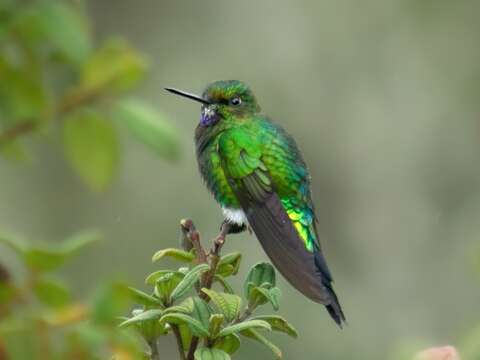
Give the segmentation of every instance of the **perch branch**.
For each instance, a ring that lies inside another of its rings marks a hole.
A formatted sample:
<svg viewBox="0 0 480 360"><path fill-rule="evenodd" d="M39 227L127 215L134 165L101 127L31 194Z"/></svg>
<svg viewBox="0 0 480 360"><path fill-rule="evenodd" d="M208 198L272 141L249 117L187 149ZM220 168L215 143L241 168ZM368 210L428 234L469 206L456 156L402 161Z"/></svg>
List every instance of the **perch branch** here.
<svg viewBox="0 0 480 360"><path fill-rule="evenodd" d="M230 225L227 223L223 223L219 234L213 241L212 249L207 253L201 244L199 232L196 229L192 220L188 219L181 220L182 240L182 245L184 249L188 251L194 248L196 255L196 261L198 264L202 263L206 263L210 265L210 269L203 274L200 285L197 290L199 297L208 302L209 298L205 293L201 292L201 288L205 288L209 289L212 287L215 273L220 259L220 253L230 229ZM186 358L186 360L193 360L195 351L198 348L199 338L194 336L191 341ZM182 345L181 355L184 354Z"/></svg>

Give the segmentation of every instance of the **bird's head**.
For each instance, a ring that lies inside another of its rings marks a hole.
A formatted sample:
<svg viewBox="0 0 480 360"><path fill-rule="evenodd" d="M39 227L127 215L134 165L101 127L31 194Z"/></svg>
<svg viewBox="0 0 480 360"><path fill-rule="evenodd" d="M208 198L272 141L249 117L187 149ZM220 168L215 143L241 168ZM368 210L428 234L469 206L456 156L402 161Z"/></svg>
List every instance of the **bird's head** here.
<svg viewBox="0 0 480 360"><path fill-rule="evenodd" d="M207 86L201 96L194 95L186 92L171 88L165 88L170 92L202 103L202 107L200 121L200 126L207 127L212 126L224 120L239 121L260 111L260 108L252 92L246 84L237 80L228 80L226 81L217 81L212 83Z"/></svg>

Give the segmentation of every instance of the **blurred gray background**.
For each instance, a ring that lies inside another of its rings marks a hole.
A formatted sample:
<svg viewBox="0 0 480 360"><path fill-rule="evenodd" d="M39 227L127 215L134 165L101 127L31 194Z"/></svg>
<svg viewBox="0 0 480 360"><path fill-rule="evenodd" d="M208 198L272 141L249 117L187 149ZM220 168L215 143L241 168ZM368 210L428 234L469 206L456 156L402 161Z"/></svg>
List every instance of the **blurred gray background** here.
<svg viewBox="0 0 480 360"><path fill-rule="evenodd" d="M310 167L323 244L349 324L343 331L338 330L322 307L306 300L281 279L283 294L281 312L300 330L299 340L277 337L287 359L352 359L393 359L398 348L415 341L426 344L455 343L478 321L479 282L471 266L474 253L479 251L480 211L480 85L480 2L432 0L213 1L93 0L88 3L99 40L112 33L124 36L149 57L153 69L140 95L156 105L179 129L184 155L177 165L159 160L141 145L126 143L122 166L114 184L104 193L91 193L71 171L54 141L34 145L36 154L27 165L0 164L0 226L36 239L57 240L77 230L95 226L105 233L104 241L82 254L65 271L78 284L77 293L81 295L102 279L124 279L140 287L146 274L159 267L149 261L154 250L177 245L180 218L192 217L206 239L215 236L221 220L220 211L200 181L193 149L193 131L199 117L199 106L167 94L162 87L171 86L199 93L208 82L221 79L241 79L252 86L265 112L288 129L297 140ZM266 258L255 238L247 234L229 237L225 250L240 250L245 254L240 280L250 265ZM268 351L253 343L241 349L237 359L272 358ZM162 343L167 359L174 348L171 338Z"/></svg>

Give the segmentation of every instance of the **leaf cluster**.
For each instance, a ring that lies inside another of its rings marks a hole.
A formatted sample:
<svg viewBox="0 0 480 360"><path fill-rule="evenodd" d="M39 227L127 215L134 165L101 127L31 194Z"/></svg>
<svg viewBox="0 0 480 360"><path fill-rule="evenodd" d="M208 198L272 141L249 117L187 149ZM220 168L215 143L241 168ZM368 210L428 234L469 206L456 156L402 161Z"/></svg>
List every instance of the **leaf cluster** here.
<svg viewBox="0 0 480 360"><path fill-rule="evenodd" d="M184 249L170 248L158 251L153 257L153 262L169 257L187 265L176 270L164 269L156 271L147 276L145 281L151 288L150 293L133 288L129 288L140 307L133 311L131 316L124 319L120 327L134 327L151 347L151 358L156 360L156 355L162 352L157 347L157 341L160 336L174 335L177 339L181 359L229 359L240 347L242 338L252 339L268 347L278 359L282 356L281 350L264 336L263 331L278 331L297 338L297 333L293 326L279 315L255 315L255 311L262 305L270 304L275 311L279 309L280 291L276 286L275 269L268 263L262 262L253 266L249 271L244 284L244 298L236 294L229 282L230 277L237 275L242 257L240 253L235 252L220 256L218 247L214 246L209 252L205 253L196 230L186 232L188 239L183 241ZM188 241L195 242L190 246L185 246ZM182 226L191 222L182 220Z"/></svg>

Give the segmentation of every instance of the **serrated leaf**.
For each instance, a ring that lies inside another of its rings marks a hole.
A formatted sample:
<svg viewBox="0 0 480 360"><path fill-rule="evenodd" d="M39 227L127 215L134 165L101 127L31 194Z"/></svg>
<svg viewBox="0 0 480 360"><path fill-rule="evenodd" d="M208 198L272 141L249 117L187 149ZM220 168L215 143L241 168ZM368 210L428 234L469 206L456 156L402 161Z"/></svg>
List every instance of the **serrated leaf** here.
<svg viewBox="0 0 480 360"><path fill-rule="evenodd" d="M165 116L142 102L134 99L129 99L118 103L114 112L113 117L126 125L129 130L136 139L148 147L158 155L168 160L176 160L179 155L180 149L178 136L176 131L171 124L167 121Z"/></svg>
<svg viewBox="0 0 480 360"><path fill-rule="evenodd" d="M149 285L155 285L159 278L160 278L166 274L174 271L170 270L158 270L160 271L156 271L148 275L146 279L145 278L145 283Z"/></svg>
<svg viewBox="0 0 480 360"><path fill-rule="evenodd" d="M49 306L56 308L64 306L70 302L71 296L70 292L64 283L58 280L51 278L41 277L34 283L33 290L37 298L43 303Z"/></svg>
<svg viewBox="0 0 480 360"><path fill-rule="evenodd" d="M99 113L91 110L89 111L83 110L75 113L67 117L63 123L63 138L65 153L68 160L73 168L82 179L94 190L103 190L111 181L117 169L119 157L119 145L116 131L110 122Z"/></svg>
<svg viewBox="0 0 480 360"><path fill-rule="evenodd" d="M168 273L159 278L156 283L154 291L155 295L160 298L163 302L167 303L171 303L171 295L174 290L180 283L184 279L184 274L177 272L168 272Z"/></svg>
<svg viewBox="0 0 480 360"><path fill-rule="evenodd" d="M197 360L229 360L231 359L229 355L225 352L222 350L214 348L200 347L195 351L194 355L194 359Z"/></svg>
<svg viewBox="0 0 480 360"><path fill-rule="evenodd" d="M277 287L273 287L275 288L269 289L270 296L269 300L272 305L273 308L276 312L279 308L279 304L281 296L281 290Z"/></svg>
<svg viewBox="0 0 480 360"><path fill-rule="evenodd" d="M172 248L168 248L159 251L154 254L152 258L152 262L158 261L164 257L170 257L179 261L190 263L196 257L193 253L185 251L180 249Z"/></svg>
<svg viewBox="0 0 480 360"><path fill-rule="evenodd" d="M193 298L189 297L177 305L171 306L165 309L165 313L176 312L184 313L189 314L194 310L194 302Z"/></svg>
<svg viewBox="0 0 480 360"><path fill-rule="evenodd" d="M271 326L266 322L262 320L248 320L239 323L228 326L221 330L219 334L218 333L218 337L220 337L228 335L235 333L240 332L247 329L263 328L269 330L271 330Z"/></svg>
<svg viewBox="0 0 480 360"><path fill-rule="evenodd" d="M132 287L128 288L131 294L134 301L145 306L149 307L154 306L158 307L158 306L162 307L162 303L159 299L140 290L136 289Z"/></svg>
<svg viewBox="0 0 480 360"><path fill-rule="evenodd" d="M191 315L195 318L200 321L205 328L208 328L211 314L211 311L209 305L202 299L197 296L193 296L195 297L192 297L193 304L193 308L191 312Z"/></svg>
<svg viewBox="0 0 480 360"><path fill-rule="evenodd" d="M67 2L55 1L42 1L38 8L38 25L42 33L46 36L48 41L54 45L57 50L69 60L76 64L82 64L87 58L91 49L90 39L85 18L82 14Z"/></svg>
<svg viewBox="0 0 480 360"><path fill-rule="evenodd" d="M256 286L251 288L250 293L249 301L249 305L253 308L257 306L262 305L268 302L272 304L273 309L276 311L279 309L280 292L279 288L275 287L271 289Z"/></svg>
<svg viewBox="0 0 480 360"><path fill-rule="evenodd" d="M210 267L208 264L199 264L190 270L172 292L170 296L171 300L173 301L179 298L189 291L194 285L198 280L203 272L208 271Z"/></svg>
<svg viewBox="0 0 480 360"><path fill-rule="evenodd" d="M213 314L210 316L209 323L209 329L210 337L216 337L216 336L220 330L225 318L222 314Z"/></svg>
<svg viewBox="0 0 480 360"><path fill-rule="evenodd" d="M163 314L163 310L157 309L152 309L144 311L143 311L127 320L122 322L119 326L120 327L126 327L131 325L148 321L157 320L161 318Z"/></svg>
<svg viewBox="0 0 480 360"><path fill-rule="evenodd" d="M235 252L226 255L221 258L217 267L216 274L225 277L232 275L236 275L240 267L241 260L242 256L240 252Z"/></svg>
<svg viewBox="0 0 480 360"><path fill-rule="evenodd" d="M199 336L208 336L208 329L202 325L200 321L196 319L191 316L181 313L169 313L162 316L160 320L161 323L184 324L188 325L194 335Z"/></svg>
<svg viewBox="0 0 480 360"><path fill-rule="evenodd" d="M253 266L249 271L246 278L244 288L245 292L245 296L247 299L250 298L250 293L252 288L256 286L260 286L263 284L267 283L271 285L271 287L275 286L276 281L275 276L275 271L272 265L266 262L262 262Z"/></svg>
<svg viewBox="0 0 480 360"><path fill-rule="evenodd" d="M274 354L277 359L281 359L282 357L282 353L280 349L257 331L253 329L249 329L242 331L240 334L246 337L257 341L269 348Z"/></svg>
<svg viewBox="0 0 480 360"><path fill-rule="evenodd" d="M266 315L262 316L257 316L251 319L254 320L262 320L267 322L270 324L273 331L277 331L285 333L290 336L295 338L299 336L295 328L282 317L277 315Z"/></svg>
<svg viewBox="0 0 480 360"><path fill-rule="evenodd" d="M136 85L146 72L147 66L145 58L131 47L128 43L120 39L114 39L108 41L92 55L84 65L81 77L81 84L82 88L93 89L105 88L120 91L124 91L129 89Z"/></svg>
<svg viewBox="0 0 480 360"><path fill-rule="evenodd" d="M230 294L234 294L234 291L230 284L228 283L226 279L221 276L217 274L214 277L214 281L218 282L222 287L225 290L223 291Z"/></svg>
<svg viewBox="0 0 480 360"><path fill-rule="evenodd" d="M215 342L213 347L216 348L220 349L228 353L228 354L232 354L236 352L240 346L240 338L235 334L231 334L221 338L218 338Z"/></svg>
<svg viewBox="0 0 480 360"><path fill-rule="evenodd" d="M222 313L228 321L232 321L239 315L242 305L242 301L240 297L236 295L232 294L222 293L209 289L203 288L202 292L206 293L210 299L217 307Z"/></svg>

